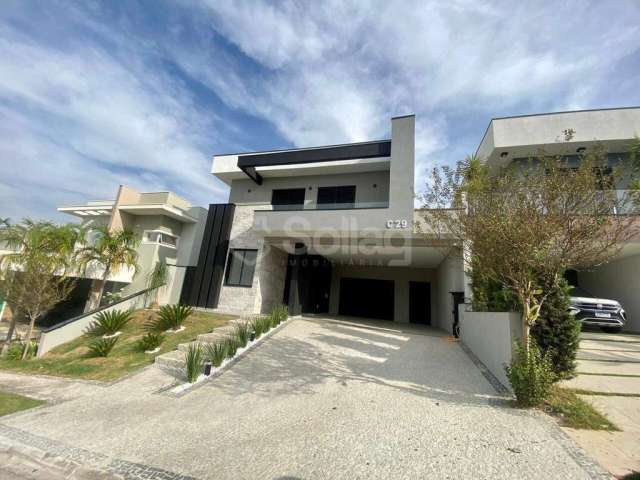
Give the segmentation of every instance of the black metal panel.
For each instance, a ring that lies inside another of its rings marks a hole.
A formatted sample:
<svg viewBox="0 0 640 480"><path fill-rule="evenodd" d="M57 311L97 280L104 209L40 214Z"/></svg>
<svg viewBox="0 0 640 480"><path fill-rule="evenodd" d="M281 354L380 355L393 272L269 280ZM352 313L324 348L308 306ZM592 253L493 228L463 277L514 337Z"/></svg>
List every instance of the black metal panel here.
<svg viewBox="0 0 640 480"><path fill-rule="evenodd" d="M193 281L187 303L193 306L211 308L215 308L218 301L228 246L235 205L231 204L210 204L197 266L193 275Z"/></svg>
<svg viewBox="0 0 640 480"><path fill-rule="evenodd" d="M210 289L212 288L212 277L214 264L215 254L217 250L221 231L224 212L224 207L220 208L217 204L213 212L214 218L211 236L211 240L209 244L204 267L204 272L198 299L198 306L206 307ZM211 209L210 207L209 213L211 213Z"/></svg>
<svg viewBox="0 0 640 480"><path fill-rule="evenodd" d="M191 293L193 289L194 282L196 270L196 266L189 266L185 268L185 272L179 303L182 304L190 304L191 298Z"/></svg>
<svg viewBox="0 0 640 480"><path fill-rule="evenodd" d="M218 243L218 247L216 250L213 261L212 282L216 287L209 290L209 295L207 299L207 304L208 308L213 308L217 307L222 283L226 259L229 246L229 239L234 216L235 205L231 204L225 204L224 213Z"/></svg>
<svg viewBox="0 0 640 480"><path fill-rule="evenodd" d="M391 153L391 140L382 140L384 141L371 142L298 150L290 150L261 154L252 154L240 156L238 160L238 167L242 169L253 167L281 165L333 161L352 159L362 159L380 157L389 157Z"/></svg>

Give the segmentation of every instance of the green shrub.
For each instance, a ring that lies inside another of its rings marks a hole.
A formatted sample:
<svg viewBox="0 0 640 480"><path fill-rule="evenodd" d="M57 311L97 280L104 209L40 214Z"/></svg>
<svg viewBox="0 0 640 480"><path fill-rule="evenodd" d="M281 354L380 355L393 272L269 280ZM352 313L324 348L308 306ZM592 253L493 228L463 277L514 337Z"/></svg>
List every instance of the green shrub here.
<svg viewBox="0 0 640 480"><path fill-rule="evenodd" d="M225 341L221 341L211 344L206 344L205 349L205 354L208 361L215 367L219 367L227 356L227 346Z"/></svg>
<svg viewBox="0 0 640 480"><path fill-rule="evenodd" d="M235 355L239 346L238 347L238 342L237 337L233 336L228 336L224 341L224 343L226 350L228 358L233 358Z"/></svg>
<svg viewBox="0 0 640 480"><path fill-rule="evenodd" d="M257 339L265 333L270 329L270 320L266 317L261 315L254 317L250 324L251 329L255 332L255 338Z"/></svg>
<svg viewBox="0 0 640 480"><path fill-rule="evenodd" d="M242 322L244 323L239 323L235 325L234 331L235 339L236 337L238 347L241 348L245 347L249 341L251 329L248 323Z"/></svg>
<svg viewBox="0 0 640 480"><path fill-rule="evenodd" d="M201 373L203 373L204 359L203 351L201 345L198 343L191 343L186 353L185 366L185 372L187 380L191 383L195 382Z"/></svg>
<svg viewBox="0 0 640 480"><path fill-rule="evenodd" d="M15 360L21 360L23 355L24 349L27 348L28 350L26 359L34 357L37 352L38 346L36 342L24 343L26 342L13 342L9 347L6 356L8 359Z"/></svg>
<svg viewBox="0 0 640 480"><path fill-rule="evenodd" d="M277 318L278 324L283 322L287 320L288 316L288 307L285 305L279 305L275 307L274 308L272 312Z"/></svg>
<svg viewBox="0 0 640 480"><path fill-rule="evenodd" d="M145 326L146 329L150 331L159 332L170 330L177 330L182 326L184 322L193 312L193 307L186 305L177 304L173 305L163 305L160 309L157 317L151 319Z"/></svg>
<svg viewBox="0 0 640 480"><path fill-rule="evenodd" d="M490 278L486 275L478 264L477 260L473 259L470 271L468 273L471 279L472 299L473 311L497 312L518 311L520 308L516 298L509 290L505 288L498 282Z"/></svg>
<svg viewBox="0 0 640 480"><path fill-rule="evenodd" d="M133 315L133 310L111 310L97 313L95 319L88 327L86 333L91 336L95 336L112 335L122 330L131 319Z"/></svg>
<svg viewBox="0 0 640 480"><path fill-rule="evenodd" d="M107 357L110 353L114 347L118 340L118 337L112 337L110 338L99 338L91 342L88 346L91 356L98 357Z"/></svg>
<svg viewBox="0 0 640 480"><path fill-rule="evenodd" d="M538 406L544 402L549 395L554 383L556 379L550 355L542 353L533 339L530 342L529 352L518 342L515 348L515 353L511 362L510 366L505 367L506 373L515 394L518 405L525 407L531 407Z"/></svg>
<svg viewBox="0 0 640 480"><path fill-rule="evenodd" d="M551 292L543 304L539 318L532 328L531 333L542 352L550 355L554 370L558 378L565 379L575 375L576 364L575 360L579 346L579 339L581 328L580 322L574 316L569 314L570 298L570 285L563 279L559 287Z"/></svg>
<svg viewBox="0 0 640 480"><path fill-rule="evenodd" d="M160 333L153 332L149 332L138 341L138 346L141 351L151 351L159 347L162 343L164 339L164 335Z"/></svg>

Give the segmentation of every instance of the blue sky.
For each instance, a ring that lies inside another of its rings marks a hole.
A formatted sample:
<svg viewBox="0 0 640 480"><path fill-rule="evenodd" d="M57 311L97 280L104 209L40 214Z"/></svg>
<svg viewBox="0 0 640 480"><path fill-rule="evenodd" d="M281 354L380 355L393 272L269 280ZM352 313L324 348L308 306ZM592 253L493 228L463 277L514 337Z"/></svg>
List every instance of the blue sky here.
<svg viewBox="0 0 640 480"><path fill-rule="evenodd" d="M525 2L468 0L430 1L307 1L265 2L212 0L190 1L2 1L0 14L0 217L68 219L54 211L58 205L112 197L121 182L145 191L173 190L199 205L226 201L228 190L210 174L212 155L219 153L317 145L388 138L391 115L417 114L417 189L421 188L432 165L454 162L475 150L491 117L562 110L640 105L640 1Z"/></svg>

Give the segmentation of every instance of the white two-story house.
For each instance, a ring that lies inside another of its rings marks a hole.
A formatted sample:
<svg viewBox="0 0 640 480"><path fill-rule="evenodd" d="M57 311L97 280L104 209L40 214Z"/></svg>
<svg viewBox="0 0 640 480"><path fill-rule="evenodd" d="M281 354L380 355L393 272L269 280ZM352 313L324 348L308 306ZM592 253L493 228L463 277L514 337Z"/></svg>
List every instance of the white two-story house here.
<svg viewBox="0 0 640 480"><path fill-rule="evenodd" d="M230 186L229 203L210 205L197 267L188 270L181 301L200 307L247 314L265 312L279 304L287 304L291 313L354 316L433 325L452 332L455 305L464 299L464 276L460 256L446 256L449 247L415 228L414 220L420 216L414 208L414 178L415 116L392 118L390 139L350 144L261 152L215 155L211 173Z"/></svg>
<svg viewBox="0 0 640 480"><path fill-rule="evenodd" d="M640 107L631 107L516 116L491 119L476 153L491 166L499 167L515 163L526 163L529 158L538 156L542 152L548 155L559 155L573 162L579 162L582 155L594 148L605 147L610 168L620 167L626 170L631 170L630 146L634 137L640 136ZM640 237L623 245L616 259L609 264L589 270L575 272L572 282L595 297L618 300L626 310L627 322L624 329L631 331L640 331ZM622 175L616 187L623 192L631 175ZM615 213L623 215L637 215L639 211L630 204L628 211Z"/></svg>

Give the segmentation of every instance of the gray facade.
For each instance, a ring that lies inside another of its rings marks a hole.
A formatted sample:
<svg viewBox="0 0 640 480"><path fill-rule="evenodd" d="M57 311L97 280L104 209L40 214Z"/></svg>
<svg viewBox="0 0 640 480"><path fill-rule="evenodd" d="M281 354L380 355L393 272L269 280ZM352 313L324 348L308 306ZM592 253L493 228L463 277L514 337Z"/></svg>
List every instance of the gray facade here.
<svg viewBox="0 0 640 480"><path fill-rule="evenodd" d="M379 305L390 308L389 320L401 322L420 321L452 331L452 291L464 291L464 277L461 261L445 260L445 250L414 228L414 186L415 117L408 116L391 119L391 140L286 151L223 155L214 157L212 173L230 186L229 203L236 205L228 243L229 251L257 250L254 274L250 285L238 285L229 280L237 266L229 264L234 253L228 255L217 310L244 314L266 312L279 303L289 303L296 313L325 313L336 315L362 311L357 304L366 287L381 288L386 300L371 298L369 302L388 301L394 305ZM348 204L318 202L327 187L343 187L355 190ZM295 206L274 204L274 190L297 189ZM416 299L418 290L423 293L422 299ZM310 273L304 269L318 267Z"/></svg>

